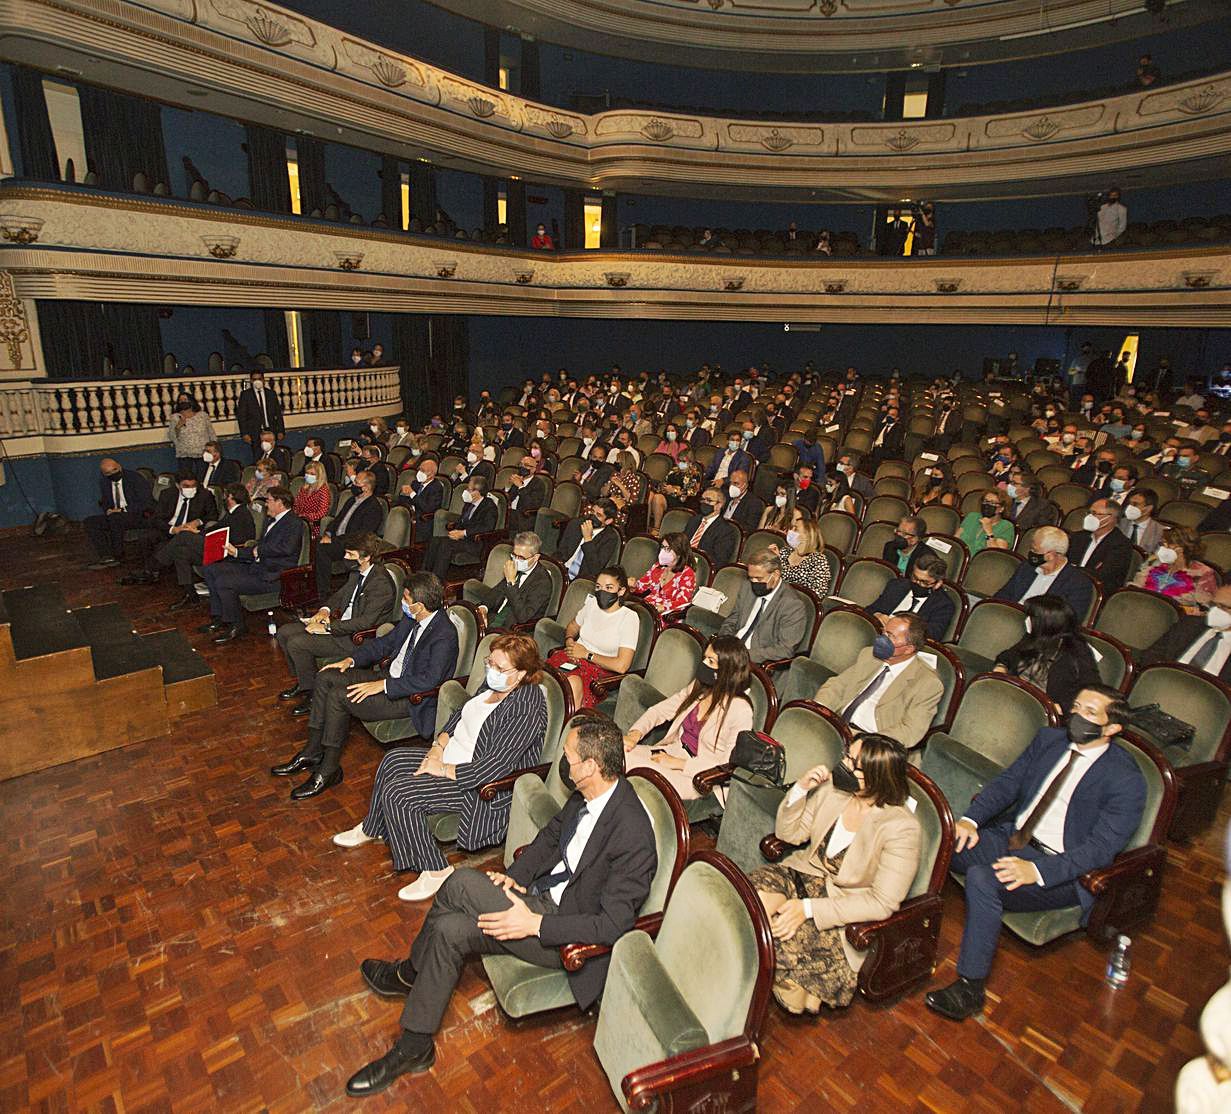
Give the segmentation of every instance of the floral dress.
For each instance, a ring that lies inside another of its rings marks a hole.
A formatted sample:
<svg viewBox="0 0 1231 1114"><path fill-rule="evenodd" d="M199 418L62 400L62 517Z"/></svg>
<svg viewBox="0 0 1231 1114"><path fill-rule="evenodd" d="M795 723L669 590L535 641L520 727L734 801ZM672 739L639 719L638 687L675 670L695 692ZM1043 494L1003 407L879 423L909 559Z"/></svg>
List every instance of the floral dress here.
<svg viewBox="0 0 1231 1114"><path fill-rule="evenodd" d="M638 580L634 590L644 597L646 603L658 613L663 614L689 606L696 592L697 586L695 570L689 565L673 576L668 584L662 584L668 570L656 563Z"/></svg>

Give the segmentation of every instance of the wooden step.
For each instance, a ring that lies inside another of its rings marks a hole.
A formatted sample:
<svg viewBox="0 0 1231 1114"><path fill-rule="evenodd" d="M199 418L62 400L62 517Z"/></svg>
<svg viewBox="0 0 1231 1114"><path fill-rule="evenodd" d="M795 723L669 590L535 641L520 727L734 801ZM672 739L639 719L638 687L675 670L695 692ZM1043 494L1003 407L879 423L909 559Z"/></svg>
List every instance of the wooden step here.
<svg viewBox="0 0 1231 1114"><path fill-rule="evenodd" d="M7 632L17 683L28 690L64 691L92 683L94 679L88 641L78 622L67 608L62 590L53 585L39 585L0 592L8 622ZM5 654L0 654L0 667L10 664Z"/></svg>
<svg viewBox="0 0 1231 1114"><path fill-rule="evenodd" d="M214 672L189 643L181 631L174 628L140 636L142 642L162 668L164 691L166 697L168 714L173 717L217 705L217 690Z"/></svg>

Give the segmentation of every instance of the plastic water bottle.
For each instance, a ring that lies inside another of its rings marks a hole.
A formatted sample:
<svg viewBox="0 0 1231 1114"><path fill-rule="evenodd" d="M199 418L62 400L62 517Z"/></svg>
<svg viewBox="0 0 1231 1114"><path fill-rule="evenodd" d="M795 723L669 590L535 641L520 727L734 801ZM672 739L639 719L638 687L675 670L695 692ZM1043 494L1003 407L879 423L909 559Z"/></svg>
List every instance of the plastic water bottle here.
<svg viewBox="0 0 1231 1114"><path fill-rule="evenodd" d="M268 618L267 629L268 633L271 637L276 635L277 631L277 625L275 621L273 613L271 612Z"/></svg>
<svg viewBox="0 0 1231 1114"><path fill-rule="evenodd" d="M1107 966L1105 978L1107 985L1114 989L1118 989L1127 983L1131 968L1131 938L1126 935L1118 935Z"/></svg>

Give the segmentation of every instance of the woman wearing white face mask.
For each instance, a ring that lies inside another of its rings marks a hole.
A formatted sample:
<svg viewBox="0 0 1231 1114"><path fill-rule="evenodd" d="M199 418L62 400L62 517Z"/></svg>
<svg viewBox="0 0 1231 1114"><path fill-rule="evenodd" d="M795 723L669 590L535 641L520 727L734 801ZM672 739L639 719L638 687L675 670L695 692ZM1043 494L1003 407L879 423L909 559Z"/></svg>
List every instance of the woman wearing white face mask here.
<svg viewBox="0 0 1231 1114"><path fill-rule="evenodd" d="M777 556L783 580L807 588L823 599L828 593L832 578L831 564L824 552L824 538L815 520L806 510L796 507L793 512L791 526L785 536L785 548L773 543L767 548Z"/></svg>
<svg viewBox="0 0 1231 1114"><path fill-rule="evenodd" d="M313 539L319 539L321 519L328 513L332 500L332 495L327 486L324 465L315 461L305 467L304 476L305 482L296 493L291 512L308 522Z"/></svg>
<svg viewBox="0 0 1231 1114"><path fill-rule="evenodd" d="M776 487L773 501L767 504L761 515L757 528L780 531L784 533L790 528L794 512L794 503L788 488L785 484L779 483Z"/></svg>
<svg viewBox="0 0 1231 1114"><path fill-rule="evenodd" d="M662 615L688 607L697 589L696 574L690 563L691 549L687 536L681 532L673 532L662 537L657 560L640 579L629 578L629 589L642 596L651 608Z"/></svg>
<svg viewBox="0 0 1231 1114"><path fill-rule="evenodd" d="M1171 527L1164 532L1161 543L1152 559L1140 569L1133 581L1134 585L1171 598L1190 614L1199 614L1209 602L1218 586L1217 576L1212 568L1201 561L1202 549L1200 537L1195 531L1185 527Z"/></svg>
<svg viewBox="0 0 1231 1114"><path fill-rule="evenodd" d="M481 690L452 715L427 753L411 748L392 749L379 764L367 817L358 826L335 836L333 842L342 847L354 847L379 839L388 843L396 871L420 871L418 879L398 892L403 901L431 898L452 872L428 826L429 814L459 812L458 846L473 852L502 842L507 830L511 789L501 791L489 802L479 796L480 787L538 763L547 726L546 698L539 686L543 665L534 639L524 635L502 635L493 641L484 664L485 680Z"/></svg>

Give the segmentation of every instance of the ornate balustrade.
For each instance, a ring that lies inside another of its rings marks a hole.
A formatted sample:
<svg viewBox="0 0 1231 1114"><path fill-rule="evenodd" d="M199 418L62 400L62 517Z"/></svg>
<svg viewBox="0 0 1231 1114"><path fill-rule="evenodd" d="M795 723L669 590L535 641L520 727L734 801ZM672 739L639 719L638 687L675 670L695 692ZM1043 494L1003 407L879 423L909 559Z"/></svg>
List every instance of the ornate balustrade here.
<svg viewBox="0 0 1231 1114"><path fill-rule="evenodd" d="M202 403L220 437L235 434L235 407L247 380L241 375L214 374L171 378L79 380L49 379L0 384L0 437L17 440L42 438L50 449L68 451L158 438L170 421L176 397L188 391ZM347 421L368 414L392 414L401 410L398 367L361 368L267 372L264 378L281 398L288 428ZM87 446L82 437L94 438L95 444Z"/></svg>

